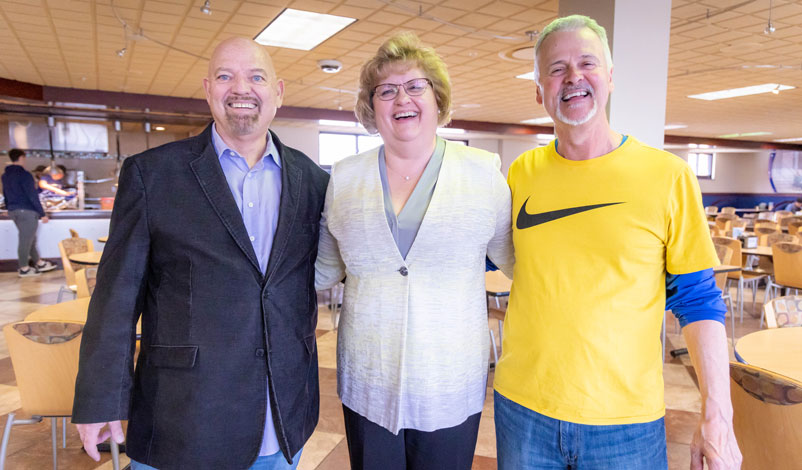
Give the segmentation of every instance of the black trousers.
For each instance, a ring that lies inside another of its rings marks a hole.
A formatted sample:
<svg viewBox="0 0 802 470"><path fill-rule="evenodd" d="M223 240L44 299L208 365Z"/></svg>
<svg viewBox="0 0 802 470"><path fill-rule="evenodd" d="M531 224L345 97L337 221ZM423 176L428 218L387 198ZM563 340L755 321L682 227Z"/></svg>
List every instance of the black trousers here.
<svg viewBox="0 0 802 470"><path fill-rule="evenodd" d="M481 413L471 415L462 423L453 427L427 432L410 429L402 429L397 436L386 429L370 421L347 407L343 406L346 434L352 470L471 470L476 443Z"/></svg>

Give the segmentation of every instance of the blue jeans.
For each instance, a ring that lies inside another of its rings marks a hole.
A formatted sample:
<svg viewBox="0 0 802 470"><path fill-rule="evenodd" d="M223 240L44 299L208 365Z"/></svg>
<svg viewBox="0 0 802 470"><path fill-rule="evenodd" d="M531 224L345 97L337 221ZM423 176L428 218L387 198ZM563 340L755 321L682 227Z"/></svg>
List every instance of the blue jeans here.
<svg viewBox="0 0 802 470"><path fill-rule="evenodd" d="M579 470L668 470L664 419L643 423L620 425L585 425L556 420L535 412L508 399L494 391L494 410L497 446L498 470L562 469Z"/></svg>
<svg viewBox="0 0 802 470"><path fill-rule="evenodd" d="M280 451L274 454L266 456L259 456L253 465L247 470L295 470L298 464L303 449L301 448L293 458L293 464L289 465ZM153 467L131 460L131 470L158 470Z"/></svg>

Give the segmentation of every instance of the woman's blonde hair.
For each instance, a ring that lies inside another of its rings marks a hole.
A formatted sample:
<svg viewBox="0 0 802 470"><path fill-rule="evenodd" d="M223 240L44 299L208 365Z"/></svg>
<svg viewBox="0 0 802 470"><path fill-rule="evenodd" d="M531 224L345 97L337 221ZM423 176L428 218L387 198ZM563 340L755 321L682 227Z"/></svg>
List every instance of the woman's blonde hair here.
<svg viewBox="0 0 802 470"><path fill-rule="evenodd" d="M382 78L395 71L405 71L414 67L418 67L431 82L438 109L438 125L442 126L450 122L451 106L451 85L446 65L442 59L432 48L421 46L419 38L413 33L407 32L394 35L382 44L375 56L362 66L359 83L359 90L355 107L356 117L369 133L377 133L372 97L374 89Z"/></svg>

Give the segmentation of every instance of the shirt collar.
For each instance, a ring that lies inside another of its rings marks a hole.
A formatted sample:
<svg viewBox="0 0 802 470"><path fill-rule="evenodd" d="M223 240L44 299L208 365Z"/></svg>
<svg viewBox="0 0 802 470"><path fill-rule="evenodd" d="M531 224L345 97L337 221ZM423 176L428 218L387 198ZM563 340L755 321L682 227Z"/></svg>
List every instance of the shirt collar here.
<svg viewBox="0 0 802 470"><path fill-rule="evenodd" d="M224 141L216 130L216 123L212 123L212 140L214 148L219 159L225 154L227 150L235 155L239 155L236 151L230 148ZM263 157L270 155L277 166L281 169L281 161L278 150L273 141L270 132L268 132L266 137L267 143Z"/></svg>

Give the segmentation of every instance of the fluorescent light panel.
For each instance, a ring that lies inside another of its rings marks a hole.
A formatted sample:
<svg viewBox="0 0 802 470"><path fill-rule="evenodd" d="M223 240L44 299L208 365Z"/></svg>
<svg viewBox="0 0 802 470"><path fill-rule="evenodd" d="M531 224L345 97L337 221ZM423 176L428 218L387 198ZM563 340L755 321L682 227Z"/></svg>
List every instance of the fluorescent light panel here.
<svg viewBox="0 0 802 470"><path fill-rule="evenodd" d="M667 124L664 126L664 130L671 130L678 129L687 128L687 125L681 124Z"/></svg>
<svg viewBox="0 0 802 470"><path fill-rule="evenodd" d="M516 78L528 80L533 80L534 82L534 71L532 71L527 73L521 74L516 76Z"/></svg>
<svg viewBox="0 0 802 470"><path fill-rule="evenodd" d="M463 134L467 132L463 129L459 128L450 128L447 127L443 128L439 128L437 129L437 133L442 134Z"/></svg>
<svg viewBox="0 0 802 470"><path fill-rule="evenodd" d="M776 139L773 141L778 142L795 142L802 141L802 137L795 137L797 138L792 138Z"/></svg>
<svg viewBox="0 0 802 470"><path fill-rule="evenodd" d="M782 85L774 83L768 83L759 85L718 91L692 95L687 95L690 98L705 100L716 100L744 96L781 91L795 88L794 86Z"/></svg>
<svg viewBox="0 0 802 470"><path fill-rule="evenodd" d="M765 131L757 131L759 132L736 133L721 135L717 137L722 138L726 138L747 137L760 136L765 135L769 135L773 133Z"/></svg>
<svg viewBox="0 0 802 470"><path fill-rule="evenodd" d="M255 41L264 45L309 51L356 20L351 18L298 10L287 8L255 37Z"/></svg>
<svg viewBox="0 0 802 470"><path fill-rule="evenodd" d="M540 125L546 124L550 124L554 123L551 117L545 116L547 117L544 117L529 119L521 121L521 123L525 124Z"/></svg>

